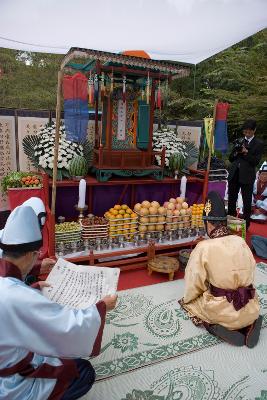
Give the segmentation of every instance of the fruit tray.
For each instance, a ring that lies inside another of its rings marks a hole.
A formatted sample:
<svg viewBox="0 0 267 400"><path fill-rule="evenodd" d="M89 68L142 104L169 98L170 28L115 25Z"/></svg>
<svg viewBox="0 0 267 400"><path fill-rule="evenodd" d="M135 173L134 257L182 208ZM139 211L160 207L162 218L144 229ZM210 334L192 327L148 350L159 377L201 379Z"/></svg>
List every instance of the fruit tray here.
<svg viewBox="0 0 267 400"><path fill-rule="evenodd" d="M107 225L103 226L94 226L88 227L82 226L83 230L83 232L90 232L90 233L107 231L109 228L109 226Z"/></svg>

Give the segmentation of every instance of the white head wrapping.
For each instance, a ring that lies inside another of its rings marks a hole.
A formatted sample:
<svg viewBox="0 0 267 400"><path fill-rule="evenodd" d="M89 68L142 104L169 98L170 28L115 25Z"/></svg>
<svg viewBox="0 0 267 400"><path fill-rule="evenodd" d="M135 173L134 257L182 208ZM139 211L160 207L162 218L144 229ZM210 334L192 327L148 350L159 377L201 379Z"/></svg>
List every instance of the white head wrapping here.
<svg viewBox="0 0 267 400"><path fill-rule="evenodd" d="M14 209L11 213L8 218L0 240L0 247L2 250L17 251L22 251L24 252L38 250L42 245L42 236L38 220L35 213L31 207L27 206L19 206Z"/></svg>
<svg viewBox="0 0 267 400"><path fill-rule="evenodd" d="M40 223L41 227L44 226L46 219L46 215L45 206L43 202L40 198L36 197L31 197L31 198L25 201L22 205L23 206L30 206L34 211Z"/></svg>

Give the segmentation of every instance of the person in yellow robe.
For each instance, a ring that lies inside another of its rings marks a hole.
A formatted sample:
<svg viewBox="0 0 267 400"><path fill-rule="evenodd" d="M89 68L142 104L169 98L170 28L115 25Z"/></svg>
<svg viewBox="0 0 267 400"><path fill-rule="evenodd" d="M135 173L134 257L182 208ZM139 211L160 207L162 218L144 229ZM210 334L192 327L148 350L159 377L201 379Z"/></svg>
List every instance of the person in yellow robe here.
<svg viewBox="0 0 267 400"><path fill-rule="evenodd" d="M258 342L262 322L262 318L259 314L260 308L257 294L254 285L256 263L249 247L241 237L230 234L227 227L227 217L223 201L217 192L210 192L204 208L203 217L209 239L199 242L191 254L185 272L185 290L183 299L178 301L195 324L204 326L209 332L232 344L239 346L246 345L253 348Z"/></svg>

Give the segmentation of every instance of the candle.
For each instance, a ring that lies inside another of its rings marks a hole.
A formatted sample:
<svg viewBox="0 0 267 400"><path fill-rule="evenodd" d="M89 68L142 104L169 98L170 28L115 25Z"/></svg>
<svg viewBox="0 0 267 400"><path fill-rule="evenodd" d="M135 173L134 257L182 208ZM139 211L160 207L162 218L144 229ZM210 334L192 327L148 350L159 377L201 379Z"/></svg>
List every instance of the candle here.
<svg viewBox="0 0 267 400"><path fill-rule="evenodd" d="M79 183L79 197L78 208L82 208L81 209L85 207L85 203L86 189L86 181L83 179L81 179Z"/></svg>
<svg viewBox="0 0 267 400"><path fill-rule="evenodd" d="M181 178L180 191L180 197L185 198L186 196L185 197L186 191L187 180L186 176L184 176Z"/></svg>
<svg viewBox="0 0 267 400"><path fill-rule="evenodd" d="M226 184L224 196L224 200L227 201L228 199L228 181L226 181Z"/></svg>

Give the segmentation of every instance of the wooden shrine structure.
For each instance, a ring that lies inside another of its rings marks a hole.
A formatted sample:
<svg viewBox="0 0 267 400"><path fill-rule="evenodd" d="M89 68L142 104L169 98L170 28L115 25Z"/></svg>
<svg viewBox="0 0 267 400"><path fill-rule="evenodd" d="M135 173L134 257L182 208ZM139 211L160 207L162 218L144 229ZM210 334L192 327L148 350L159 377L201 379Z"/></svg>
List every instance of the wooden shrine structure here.
<svg viewBox="0 0 267 400"><path fill-rule="evenodd" d="M178 63L153 60L144 52L127 52L120 54L77 48L72 48L65 57L61 66L61 72L79 71L92 80L97 94L93 103L95 114L95 142L93 168L99 181L106 181L113 175L126 177L151 175L157 179L162 179L165 162L165 148L160 152L153 151L153 127L155 103L155 91L160 88L164 81L169 81L173 78L189 75L189 67ZM72 63L72 60L86 58L85 64ZM98 118L100 107L102 112L102 122L99 128ZM156 165L155 158L157 154L161 159L160 165Z"/></svg>

